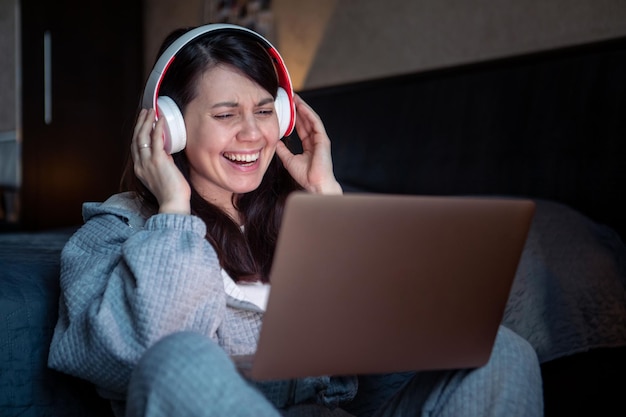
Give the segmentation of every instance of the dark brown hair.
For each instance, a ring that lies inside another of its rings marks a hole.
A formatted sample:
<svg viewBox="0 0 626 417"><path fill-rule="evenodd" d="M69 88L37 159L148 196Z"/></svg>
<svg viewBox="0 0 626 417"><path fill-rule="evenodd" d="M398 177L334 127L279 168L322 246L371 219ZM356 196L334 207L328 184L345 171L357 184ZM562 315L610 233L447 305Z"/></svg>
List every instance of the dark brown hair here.
<svg viewBox="0 0 626 417"><path fill-rule="evenodd" d="M285 169L278 157L274 156L260 185L257 189L248 193L233 195L233 204L239 210L244 227L243 231L226 213L201 197L189 180L189 163L184 151L173 155L174 161L191 186L191 213L203 219L207 226L207 239L215 248L222 266L235 281L268 281L285 200L288 194L301 188ZM275 97L278 89L278 80L276 70L266 49L253 37L237 32L221 31L200 36L181 49L167 71L160 86L159 95L166 95L173 99L183 113L186 105L196 97L199 77L208 70L219 64L229 65L239 70ZM158 203L155 197L134 174L132 159L129 158L122 181L123 190L135 191L145 206L152 212L158 212ZM177 38L189 29L179 29L168 35L161 48L160 54Z"/></svg>

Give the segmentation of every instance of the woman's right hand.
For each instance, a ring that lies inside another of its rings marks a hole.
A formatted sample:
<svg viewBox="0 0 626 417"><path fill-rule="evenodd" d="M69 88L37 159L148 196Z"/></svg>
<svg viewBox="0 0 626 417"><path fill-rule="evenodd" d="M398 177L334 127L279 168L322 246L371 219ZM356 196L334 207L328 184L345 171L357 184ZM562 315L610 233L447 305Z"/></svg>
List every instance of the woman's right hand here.
<svg viewBox="0 0 626 417"><path fill-rule="evenodd" d="M164 118L159 119L155 125L155 110L142 109L139 114L134 131L131 146L131 152L134 164L134 171L136 175L158 200L160 213L172 213L189 214L191 189L189 184L175 164L171 155L166 152L164 148L163 138Z"/></svg>

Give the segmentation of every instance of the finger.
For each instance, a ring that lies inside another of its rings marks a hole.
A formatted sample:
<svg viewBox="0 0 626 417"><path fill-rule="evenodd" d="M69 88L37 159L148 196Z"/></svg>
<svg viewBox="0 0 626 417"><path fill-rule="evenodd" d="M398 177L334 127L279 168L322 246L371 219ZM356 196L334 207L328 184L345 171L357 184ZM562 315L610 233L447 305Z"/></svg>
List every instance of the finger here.
<svg viewBox="0 0 626 417"><path fill-rule="evenodd" d="M152 151L159 153L164 150L164 128L165 118L161 116L155 124L151 136L151 143Z"/></svg>
<svg viewBox="0 0 626 417"><path fill-rule="evenodd" d="M297 114L296 121L296 128L299 128L298 132L300 135L300 130L304 132L310 130L311 123L310 120L311 116L308 105L298 96L296 94L295 98L296 110Z"/></svg>
<svg viewBox="0 0 626 417"><path fill-rule="evenodd" d="M137 118L137 120L133 131L133 135L130 146L131 154L133 161L137 161L139 156L138 147L138 143L140 132L145 121L148 111L147 109L141 109Z"/></svg>
<svg viewBox="0 0 626 417"><path fill-rule="evenodd" d="M320 125L318 126L323 127L323 123L320 117L311 106L306 103L299 95L295 95L295 100L296 106L299 113L303 113L308 121L315 125Z"/></svg>
<svg viewBox="0 0 626 417"><path fill-rule="evenodd" d="M288 167L291 163L292 159L295 155L289 149L284 142L280 141L277 144L276 149L276 153L282 162L285 167Z"/></svg>
<svg viewBox="0 0 626 417"><path fill-rule="evenodd" d="M151 152L153 131L153 126L155 118L154 115L154 110L150 109L147 113L140 128L137 136L137 140L136 147L140 158L148 158L151 156Z"/></svg>
<svg viewBox="0 0 626 417"><path fill-rule="evenodd" d="M298 134L303 141L303 142L310 141L323 141L327 136L323 122L317 113L303 100L298 95L296 100L298 116L296 120L296 129Z"/></svg>
<svg viewBox="0 0 626 417"><path fill-rule="evenodd" d="M137 119L133 132L133 139L134 141L137 136L139 131L145 117L148 111L147 109L141 109L137 117Z"/></svg>

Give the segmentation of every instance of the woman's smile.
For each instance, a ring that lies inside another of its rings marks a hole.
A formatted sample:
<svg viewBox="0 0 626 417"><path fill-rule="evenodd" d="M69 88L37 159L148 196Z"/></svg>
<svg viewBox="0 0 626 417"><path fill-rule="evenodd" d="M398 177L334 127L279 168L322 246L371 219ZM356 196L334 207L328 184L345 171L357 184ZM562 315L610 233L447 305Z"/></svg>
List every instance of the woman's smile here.
<svg viewBox="0 0 626 417"><path fill-rule="evenodd" d="M259 159L260 155L260 151L255 151L257 152L249 153L225 152L224 151L223 156L230 162L238 166L243 167L250 167L256 164Z"/></svg>

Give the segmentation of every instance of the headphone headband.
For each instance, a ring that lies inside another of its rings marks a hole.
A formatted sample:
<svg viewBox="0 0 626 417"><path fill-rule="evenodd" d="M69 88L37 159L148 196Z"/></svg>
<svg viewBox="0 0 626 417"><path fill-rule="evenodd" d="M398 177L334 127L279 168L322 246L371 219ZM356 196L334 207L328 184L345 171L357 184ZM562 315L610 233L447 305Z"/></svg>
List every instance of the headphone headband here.
<svg viewBox="0 0 626 417"><path fill-rule="evenodd" d="M211 32L221 31L240 32L250 35L262 43L267 49L274 63L278 76L279 86L283 88L287 94L289 103L289 117L288 124L282 127L281 136L287 136L292 132L295 125L295 105L293 99L293 89L291 80L289 74L282 58L274 46L265 38L256 32L241 26L230 24L207 24L193 29L187 32L177 39L161 54L149 76L144 91L142 101L142 107L158 109L157 104L159 93L160 85L167 70L178 52L186 45L198 37Z"/></svg>

